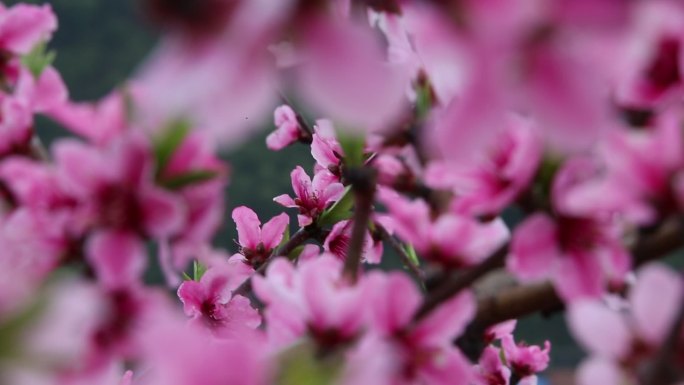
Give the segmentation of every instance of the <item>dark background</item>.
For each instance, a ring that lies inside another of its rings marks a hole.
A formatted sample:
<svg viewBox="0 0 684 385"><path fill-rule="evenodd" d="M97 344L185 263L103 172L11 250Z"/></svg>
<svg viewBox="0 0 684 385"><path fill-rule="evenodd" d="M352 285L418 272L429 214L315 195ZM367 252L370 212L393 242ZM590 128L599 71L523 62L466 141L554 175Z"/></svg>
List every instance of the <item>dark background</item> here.
<svg viewBox="0 0 684 385"><path fill-rule="evenodd" d="M127 79L154 46L159 31L147 23L138 1L128 0L54 0L50 2L59 20L59 28L49 45L57 51L55 65L68 85L72 100L96 100L108 93ZM227 190L228 204L225 224L216 240L217 246L236 252L235 242L236 234L230 215L233 207L246 205L255 210L263 221L283 211L271 199L277 195L291 192L289 173L299 163L309 169L313 162L305 146L294 146L278 152L267 151L264 140L270 126L255 135L252 139L230 152L222 155L229 163L231 168L231 182ZM547 319L537 316L525 320L518 325L518 336L531 343L541 343L546 338L552 341L552 362L555 367L575 365L582 355L567 333L562 314L556 314ZM39 119L38 133L47 143L66 133L45 119ZM24 1L28 3L42 4L46 1ZM18 1L7 1L8 6Z"/></svg>

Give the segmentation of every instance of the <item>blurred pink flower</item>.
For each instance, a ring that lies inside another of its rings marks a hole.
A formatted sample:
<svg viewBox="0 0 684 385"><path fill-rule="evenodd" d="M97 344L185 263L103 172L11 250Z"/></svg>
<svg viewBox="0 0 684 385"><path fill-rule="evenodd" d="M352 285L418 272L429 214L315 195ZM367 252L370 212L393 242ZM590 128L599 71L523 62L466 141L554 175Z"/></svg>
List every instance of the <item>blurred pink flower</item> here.
<svg viewBox="0 0 684 385"><path fill-rule="evenodd" d="M567 317L570 328L574 336L592 355L581 366L578 372L579 384L586 385L602 380L624 378L635 378L641 365L654 355L669 333L673 321L684 297L684 283L677 273L662 265L654 264L643 267L638 273L636 283L629 292L628 299L631 306L628 313L621 313L613 311L597 300L584 300L571 305Z"/></svg>
<svg viewBox="0 0 684 385"><path fill-rule="evenodd" d="M255 329L261 322L261 318L256 310L252 308L248 299L239 295L233 295L232 292L254 272L241 257L236 256L226 261L222 261L212 266L204 273L199 281L183 281L178 290L178 295L183 303L185 313L198 323L208 328L218 336L229 337L239 336L240 332L246 329Z"/></svg>
<svg viewBox="0 0 684 385"><path fill-rule="evenodd" d="M435 218L431 214L429 206L422 200L418 199L410 201L389 190L381 189L379 196L382 203L386 205L389 211L388 220L398 235L405 241L411 243L422 257L435 262L454 267L470 266L478 263L489 256L509 239L509 230L500 218L495 219L488 222L482 222L466 216L449 212L442 214Z"/></svg>

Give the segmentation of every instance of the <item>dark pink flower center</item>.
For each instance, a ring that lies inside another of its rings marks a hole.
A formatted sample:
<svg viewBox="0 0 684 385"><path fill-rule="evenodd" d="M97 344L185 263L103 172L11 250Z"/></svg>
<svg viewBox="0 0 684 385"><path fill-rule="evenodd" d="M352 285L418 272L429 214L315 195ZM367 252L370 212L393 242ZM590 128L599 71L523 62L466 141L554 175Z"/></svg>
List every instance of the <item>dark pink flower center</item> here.
<svg viewBox="0 0 684 385"><path fill-rule="evenodd" d="M99 223L101 226L119 229L133 230L137 232L141 232L142 224L142 217L136 192L131 189L124 186L116 185L108 185L101 189L98 193L96 198L99 218Z"/></svg>
<svg viewBox="0 0 684 385"><path fill-rule="evenodd" d="M646 77L651 87L651 91L657 95L662 93L681 82L681 76L679 68L680 42L676 37L665 37L659 43L658 50L654 59L646 71Z"/></svg>

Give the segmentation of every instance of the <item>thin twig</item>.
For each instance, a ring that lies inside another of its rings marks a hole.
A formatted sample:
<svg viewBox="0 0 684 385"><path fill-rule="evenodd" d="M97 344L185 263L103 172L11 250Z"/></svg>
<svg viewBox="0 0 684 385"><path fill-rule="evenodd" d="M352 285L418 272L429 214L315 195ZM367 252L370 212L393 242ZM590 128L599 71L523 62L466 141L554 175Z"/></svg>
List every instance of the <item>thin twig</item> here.
<svg viewBox="0 0 684 385"><path fill-rule="evenodd" d="M477 280L491 271L503 267L508 250L508 244L501 247L489 257L479 264L463 271L455 277L449 279L438 287L428 295L416 315L417 320L428 314L443 302L447 300L462 290L470 286Z"/></svg>
<svg viewBox="0 0 684 385"><path fill-rule="evenodd" d="M406 251L400 242L394 237L383 227L377 224L376 225L379 233L383 240L387 242L399 256L406 267L411 271L415 278L422 282L425 280L425 275L419 266L415 265L411 260Z"/></svg>

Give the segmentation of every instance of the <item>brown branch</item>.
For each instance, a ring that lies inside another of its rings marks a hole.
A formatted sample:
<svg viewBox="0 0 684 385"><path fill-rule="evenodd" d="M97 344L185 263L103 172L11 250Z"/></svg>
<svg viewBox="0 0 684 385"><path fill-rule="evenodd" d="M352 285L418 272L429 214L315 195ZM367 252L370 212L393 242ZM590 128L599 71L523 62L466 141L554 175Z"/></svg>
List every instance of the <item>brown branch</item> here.
<svg viewBox="0 0 684 385"><path fill-rule="evenodd" d="M518 318L538 311L547 312L563 309L563 302L557 295L549 282L524 286L520 286L481 300L478 305L478 311L474 321L488 326L514 318ZM684 223L677 220L665 222L655 234L645 237L632 247L632 253L635 268L653 260L659 259L684 246Z"/></svg>
<svg viewBox="0 0 684 385"><path fill-rule="evenodd" d="M425 275L419 266L415 265L411 260L406 251L400 242L396 238L389 234L387 230L383 227L376 224L379 233L383 240L385 240L395 251L399 256L405 266L411 271L415 278L423 282L425 279Z"/></svg>
<svg viewBox="0 0 684 385"><path fill-rule="evenodd" d="M470 286L481 277L494 270L504 266L505 258L508 253L508 243L498 249L496 252L479 264L466 270L454 277L447 280L428 295L416 315L416 319L420 319L435 309L438 305L447 300L462 290Z"/></svg>
<svg viewBox="0 0 684 385"><path fill-rule="evenodd" d="M354 195L355 203L352 225L352 232L348 248L346 255L343 274L350 279L352 283L356 282L361 262L361 257L372 212L372 208L375 192L375 172L372 168L364 167L358 167L348 171L348 180L350 181Z"/></svg>

